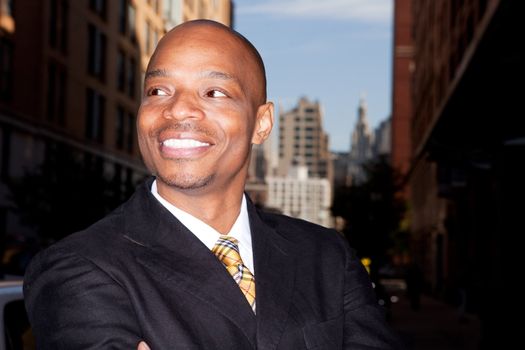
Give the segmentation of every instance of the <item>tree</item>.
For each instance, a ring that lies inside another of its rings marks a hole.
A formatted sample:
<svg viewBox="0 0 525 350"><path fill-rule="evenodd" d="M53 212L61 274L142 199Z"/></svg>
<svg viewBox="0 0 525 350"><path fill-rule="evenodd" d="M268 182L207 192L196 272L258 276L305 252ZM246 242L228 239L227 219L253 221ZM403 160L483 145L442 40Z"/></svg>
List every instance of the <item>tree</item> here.
<svg viewBox="0 0 525 350"><path fill-rule="evenodd" d="M398 175L383 156L364 165L367 181L359 185L336 189L332 210L333 215L342 217L345 221L343 232L360 257L370 257L376 269L387 261L388 251L394 244L393 237L399 231L399 227L405 211L405 204L397 195L401 187Z"/></svg>

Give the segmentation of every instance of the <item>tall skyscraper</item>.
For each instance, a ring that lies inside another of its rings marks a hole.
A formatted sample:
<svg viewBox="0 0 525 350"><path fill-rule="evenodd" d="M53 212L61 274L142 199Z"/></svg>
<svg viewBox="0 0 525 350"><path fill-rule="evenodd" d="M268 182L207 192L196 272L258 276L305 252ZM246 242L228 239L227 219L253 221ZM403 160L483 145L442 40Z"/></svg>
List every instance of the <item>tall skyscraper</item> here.
<svg viewBox="0 0 525 350"><path fill-rule="evenodd" d="M283 177L287 175L294 161L300 160L307 166L310 177L328 178L332 182L332 172L333 172L328 142L328 136L324 131L322 125L322 112L320 102L311 102L305 96L299 100L297 107L281 113L279 119L279 154L278 175Z"/></svg>
<svg viewBox="0 0 525 350"><path fill-rule="evenodd" d="M356 185L366 181L366 176L364 170L363 165L373 157L373 136L369 128L367 117L367 107L365 99L361 97L358 109L358 118L351 136L351 146L349 156L349 161L347 177L347 183L350 185Z"/></svg>

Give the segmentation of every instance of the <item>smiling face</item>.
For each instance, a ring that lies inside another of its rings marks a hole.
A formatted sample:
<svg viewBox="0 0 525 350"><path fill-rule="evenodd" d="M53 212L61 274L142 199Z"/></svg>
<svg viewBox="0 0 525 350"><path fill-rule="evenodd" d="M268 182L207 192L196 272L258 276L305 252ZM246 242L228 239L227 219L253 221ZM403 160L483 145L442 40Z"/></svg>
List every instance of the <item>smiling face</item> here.
<svg viewBox="0 0 525 350"><path fill-rule="evenodd" d="M157 176L159 193L173 190L182 191L215 191L219 194L231 188L242 192L247 173L251 143L263 143L271 130L274 106L265 102L264 71L246 42L222 25L203 21L186 23L169 32L160 42L146 72L143 97L138 116L138 134L141 153L148 169Z"/></svg>

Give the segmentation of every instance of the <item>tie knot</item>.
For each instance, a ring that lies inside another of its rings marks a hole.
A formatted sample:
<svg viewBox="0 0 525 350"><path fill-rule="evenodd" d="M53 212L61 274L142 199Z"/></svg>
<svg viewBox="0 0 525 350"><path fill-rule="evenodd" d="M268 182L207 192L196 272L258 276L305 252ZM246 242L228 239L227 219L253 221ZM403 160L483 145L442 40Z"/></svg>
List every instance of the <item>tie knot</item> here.
<svg viewBox="0 0 525 350"><path fill-rule="evenodd" d="M238 240L233 237L227 236L220 236L214 247L213 247L212 251L218 258L226 267L242 264L242 261L239 252L238 244Z"/></svg>

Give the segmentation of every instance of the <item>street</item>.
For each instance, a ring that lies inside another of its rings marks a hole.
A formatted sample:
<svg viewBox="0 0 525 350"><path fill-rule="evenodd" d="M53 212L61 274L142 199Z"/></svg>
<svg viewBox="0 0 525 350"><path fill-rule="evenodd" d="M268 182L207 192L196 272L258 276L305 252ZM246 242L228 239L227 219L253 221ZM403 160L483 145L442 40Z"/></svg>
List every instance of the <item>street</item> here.
<svg viewBox="0 0 525 350"><path fill-rule="evenodd" d="M480 338L480 325L479 321L475 316L467 315L460 320L457 310L451 306L426 296L422 296L420 309L417 311L412 310L408 301L405 296L401 296L397 303L392 304L391 311L391 323L395 330L400 334L406 345L408 350L477 350Z"/></svg>

